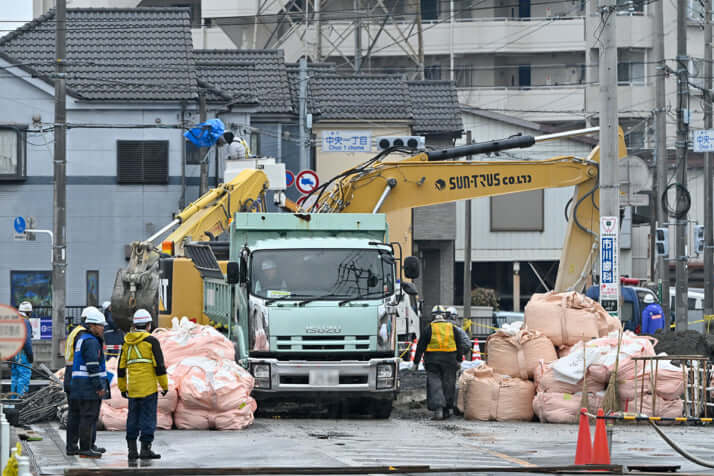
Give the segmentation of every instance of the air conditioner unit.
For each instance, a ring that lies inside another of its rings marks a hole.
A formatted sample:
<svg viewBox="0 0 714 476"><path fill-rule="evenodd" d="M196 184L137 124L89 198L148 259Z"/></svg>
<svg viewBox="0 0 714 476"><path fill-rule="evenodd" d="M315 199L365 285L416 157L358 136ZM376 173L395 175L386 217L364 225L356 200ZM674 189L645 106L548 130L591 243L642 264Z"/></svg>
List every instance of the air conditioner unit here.
<svg viewBox="0 0 714 476"><path fill-rule="evenodd" d="M425 136L382 136L376 138L376 141L378 150L384 150L393 147L401 147L414 150L425 150Z"/></svg>

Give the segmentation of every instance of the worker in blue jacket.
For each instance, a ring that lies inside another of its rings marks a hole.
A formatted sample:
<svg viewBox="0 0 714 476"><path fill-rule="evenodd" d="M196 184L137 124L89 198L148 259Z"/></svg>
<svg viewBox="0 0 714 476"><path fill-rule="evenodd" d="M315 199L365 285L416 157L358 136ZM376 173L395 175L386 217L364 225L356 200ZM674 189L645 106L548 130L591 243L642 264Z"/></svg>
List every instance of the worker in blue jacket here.
<svg viewBox="0 0 714 476"><path fill-rule="evenodd" d="M105 301L102 305L102 311L105 317L107 323L104 330L104 340L106 347L106 358L108 359L114 357L119 358L120 353L124 339L124 334L123 330L117 327L112 317L111 306L111 301Z"/></svg>
<svg viewBox="0 0 714 476"><path fill-rule="evenodd" d="M643 300L647 307L643 310L642 315L641 334L654 334L659 329L664 329L666 322L663 309L659 304L655 302L654 298L650 293L644 296Z"/></svg>
<svg viewBox="0 0 714 476"><path fill-rule="evenodd" d="M17 398L25 394L29 389L30 380L32 371L31 367L34 360L32 345L32 328L29 320L32 314L32 307L31 303L27 301L23 301L18 307L18 311L24 318L26 329L26 339L23 347L12 359L17 365L12 365L11 382L11 391L14 395L10 398Z"/></svg>
<svg viewBox="0 0 714 476"><path fill-rule="evenodd" d="M80 333L76 338L69 398L72 411L79 415L79 456L83 458L100 458L102 453L94 449L94 433L99 415L102 399L107 398L109 393L109 386L107 376L103 346L103 334L106 321L102 312L94 312L87 316L84 326L88 332Z"/></svg>

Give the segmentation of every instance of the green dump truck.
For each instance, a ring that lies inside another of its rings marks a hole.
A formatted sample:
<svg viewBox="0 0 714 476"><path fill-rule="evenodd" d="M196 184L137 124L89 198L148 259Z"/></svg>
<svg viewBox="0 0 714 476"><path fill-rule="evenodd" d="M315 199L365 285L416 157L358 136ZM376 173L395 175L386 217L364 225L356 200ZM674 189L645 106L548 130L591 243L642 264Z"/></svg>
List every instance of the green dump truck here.
<svg viewBox="0 0 714 476"><path fill-rule="evenodd" d="M260 401L276 400L282 402L295 400L322 401L355 399L368 406L377 417L388 417L399 388L399 367L397 335L397 305L408 296L416 294L414 285L403 280L418 278L419 264L415 257L402 258L398 243L388 243L386 217L381 214L331 214L237 213L230 228L230 259L224 276L207 244L187 245L187 252L204 278L204 312L212 319L227 326L230 338L235 342L237 359L255 378L254 396Z"/></svg>

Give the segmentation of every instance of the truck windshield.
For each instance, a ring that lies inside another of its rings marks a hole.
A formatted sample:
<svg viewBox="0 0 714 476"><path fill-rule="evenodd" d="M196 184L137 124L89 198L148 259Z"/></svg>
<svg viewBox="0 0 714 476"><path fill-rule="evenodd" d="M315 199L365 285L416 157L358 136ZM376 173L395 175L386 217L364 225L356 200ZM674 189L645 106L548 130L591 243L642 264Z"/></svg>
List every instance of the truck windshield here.
<svg viewBox="0 0 714 476"><path fill-rule="evenodd" d="M362 249L290 249L257 251L252 254L250 287L253 295L269 299L288 299L292 296L301 299L319 297L329 300L360 299L374 299L394 294L394 265L390 254L382 254L378 250Z"/></svg>

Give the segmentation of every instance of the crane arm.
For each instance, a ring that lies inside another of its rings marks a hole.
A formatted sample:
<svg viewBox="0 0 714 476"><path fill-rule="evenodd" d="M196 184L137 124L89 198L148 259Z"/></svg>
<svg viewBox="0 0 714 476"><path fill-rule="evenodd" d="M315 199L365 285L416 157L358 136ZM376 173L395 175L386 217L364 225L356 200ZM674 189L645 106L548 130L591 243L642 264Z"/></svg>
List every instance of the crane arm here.
<svg viewBox="0 0 714 476"><path fill-rule="evenodd" d="M310 209L317 212L366 213L388 212L399 209L438 204L474 198L550 188L575 186L574 205L569 211L569 221L562 252L555 290L581 289L593 259L597 254L597 240L599 228L598 189L599 146L593 149L587 159L565 156L542 160L510 161L446 161L433 158L461 157L484 145L475 144L450 150L422 153L397 162L389 162L382 160L371 161L344 173L319 192ZM623 132L619 130L619 158L627 156ZM512 147L525 147L530 140L517 139ZM501 140L498 145L500 151L508 147Z"/></svg>
<svg viewBox="0 0 714 476"><path fill-rule="evenodd" d="M180 223L178 227L166 237L162 244L163 250L177 256L183 256L183 244L187 241L210 241L210 235L216 237L226 231L228 226L236 212L240 211L263 210L265 205L264 196L268 186L268 178L262 170L246 169L229 182L211 190L191 204L175 216Z"/></svg>

